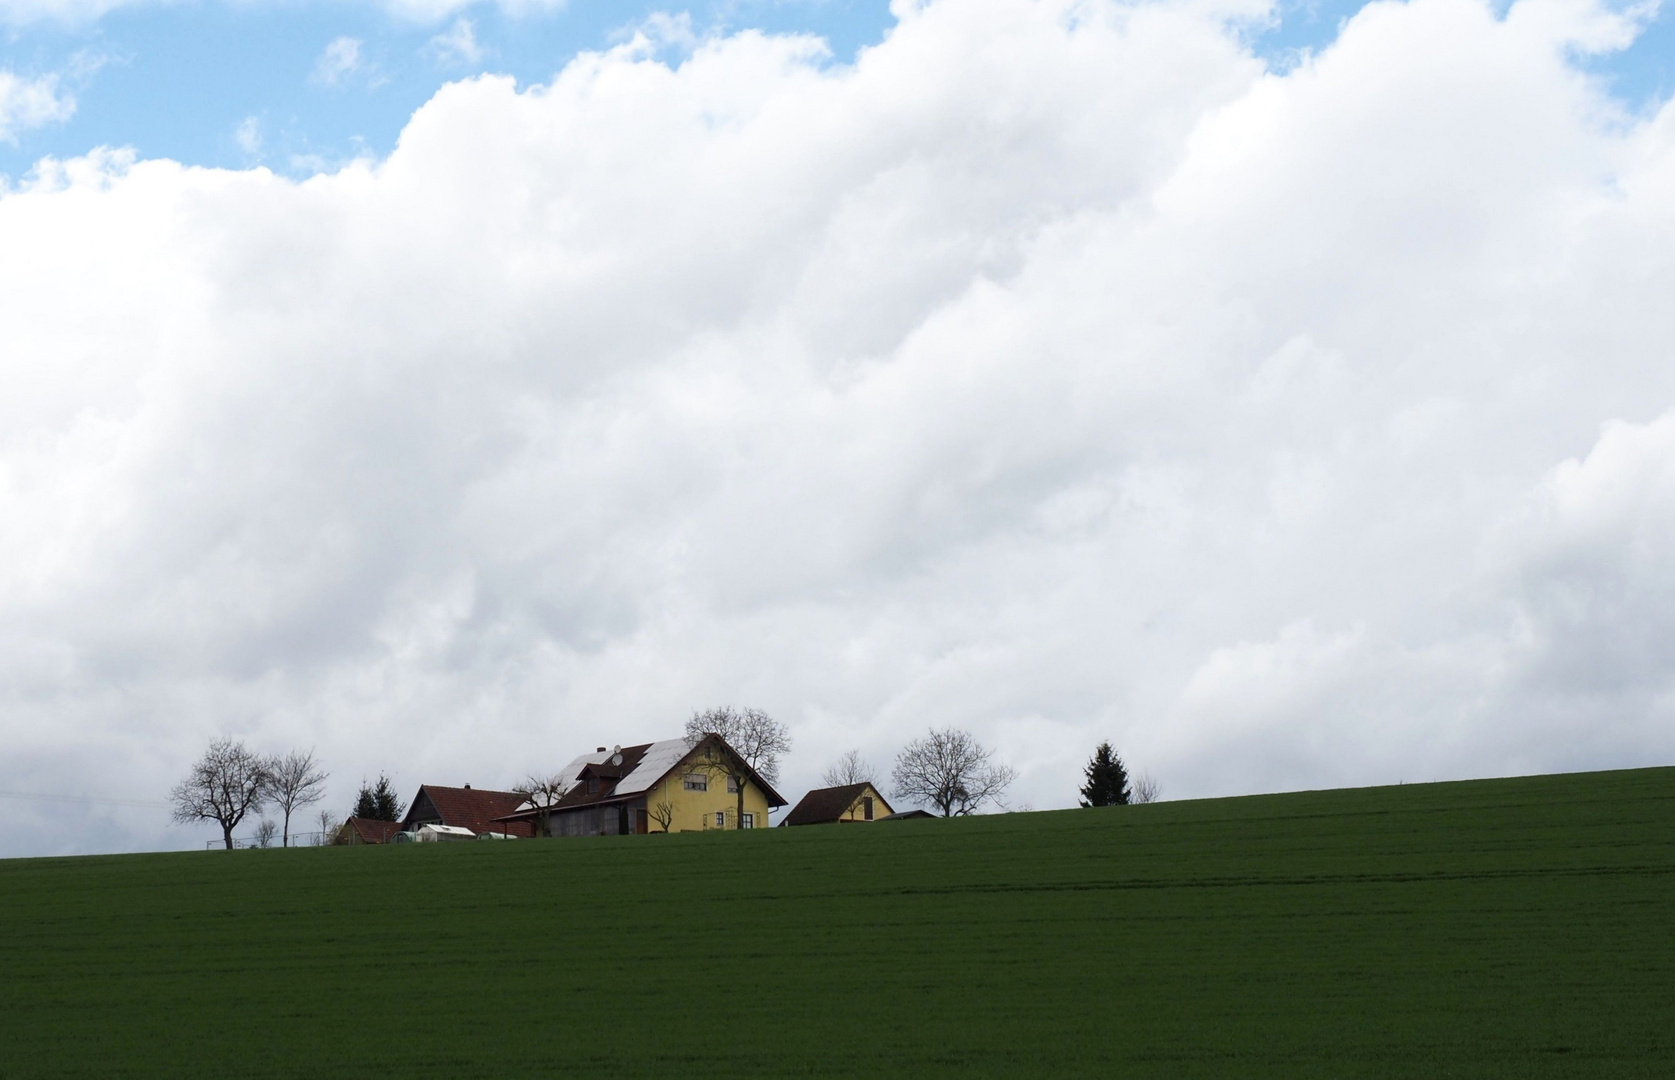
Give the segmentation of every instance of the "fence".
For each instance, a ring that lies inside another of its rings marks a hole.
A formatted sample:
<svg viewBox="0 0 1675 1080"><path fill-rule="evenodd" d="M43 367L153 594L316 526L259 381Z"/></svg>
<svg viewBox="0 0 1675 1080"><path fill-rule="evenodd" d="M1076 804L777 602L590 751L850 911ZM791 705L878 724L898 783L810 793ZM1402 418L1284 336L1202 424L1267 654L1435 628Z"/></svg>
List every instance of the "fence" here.
<svg viewBox="0 0 1675 1080"><path fill-rule="evenodd" d="M302 847L325 846L330 844L332 834L318 831L294 832L290 834L290 847ZM266 848L277 849L283 846L282 837L277 833L265 844L258 837L233 838L234 849L261 849ZM206 850L225 849L225 844L223 840L206 841Z"/></svg>

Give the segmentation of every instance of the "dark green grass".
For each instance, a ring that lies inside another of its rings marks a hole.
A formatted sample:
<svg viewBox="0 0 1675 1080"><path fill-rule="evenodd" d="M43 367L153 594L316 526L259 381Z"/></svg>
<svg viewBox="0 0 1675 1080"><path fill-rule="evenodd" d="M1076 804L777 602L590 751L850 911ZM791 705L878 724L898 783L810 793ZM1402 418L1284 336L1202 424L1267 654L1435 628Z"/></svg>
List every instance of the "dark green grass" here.
<svg viewBox="0 0 1675 1080"><path fill-rule="evenodd" d="M1675 1075L1675 768L874 825L665 837L0 861L0 1073L7 1077L684 1077L829 1076L908 1077L1667 1077Z"/></svg>

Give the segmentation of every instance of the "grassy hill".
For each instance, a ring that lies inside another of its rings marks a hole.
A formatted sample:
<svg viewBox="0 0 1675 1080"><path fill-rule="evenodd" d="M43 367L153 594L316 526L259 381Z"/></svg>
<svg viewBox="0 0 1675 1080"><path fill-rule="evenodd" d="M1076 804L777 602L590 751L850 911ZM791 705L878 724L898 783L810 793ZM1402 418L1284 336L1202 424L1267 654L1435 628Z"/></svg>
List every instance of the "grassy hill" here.
<svg viewBox="0 0 1675 1080"><path fill-rule="evenodd" d="M660 837L0 861L0 1076L21 1077L1018 1077L1668 1077L1675 1059L1675 768L857 826Z"/></svg>

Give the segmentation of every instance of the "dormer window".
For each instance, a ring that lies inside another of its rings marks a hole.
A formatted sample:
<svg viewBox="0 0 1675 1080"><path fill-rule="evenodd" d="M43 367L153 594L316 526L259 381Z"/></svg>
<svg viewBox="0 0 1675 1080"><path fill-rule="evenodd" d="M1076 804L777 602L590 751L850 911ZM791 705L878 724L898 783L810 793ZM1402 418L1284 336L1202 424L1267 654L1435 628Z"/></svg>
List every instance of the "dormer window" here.
<svg viewBox="0 0 1675 1080"><path fill-rule="evenodd" d="M594 777L589 777L586 781L586 792L589 794L597 794L599 790L599 780Z"/></svg>

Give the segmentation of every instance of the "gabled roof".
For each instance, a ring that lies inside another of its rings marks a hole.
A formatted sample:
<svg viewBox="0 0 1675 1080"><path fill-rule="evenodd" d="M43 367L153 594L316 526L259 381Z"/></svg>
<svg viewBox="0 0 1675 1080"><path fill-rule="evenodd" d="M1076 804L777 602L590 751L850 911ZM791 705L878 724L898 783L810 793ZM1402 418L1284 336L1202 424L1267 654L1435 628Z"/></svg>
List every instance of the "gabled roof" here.
<svg viewBox="0 0 1675 1080"><path fill-rule="evenodd" d="M810 790L781 823L787 826L807 825L837 822L869 788L876 794L885 816L891 813L890 807L870 782Z"/></svg>
<svg viewBox="0 0 1675 1080"><path fill-rule="evenodd" d="M387 843L402 828L399 822L352 816L346 820L345 827L352 831L359 843L370 844Z"/></svg>
<svg viewBox="0 0 1675 1080"><path fill-rule="evenodd" d="M546 809L529 808L507 813L496 820L524 823L544 813L558 813L579 807L630 800L647 792L688 761L708 740L691 740L680 738L584 754L571 761L559 775L567 793L557 802ZM739 759L750 781L763 791L770 807L784 806L786 802L766 780ZM601 780L596 792L587 792L585 781L589 776ZM735 760L740 757L718 736L712 736Z"/></svg>
<svg viewBox="0 0 1675 1080"><path fill-rule="evenodd" d="M499 831L502 827L498 821L526 802L524 794L466 787L458 788L423 784L408 811L402 827L421 825L430 819L415 820L414 815L425 799L440 817L440 824L465 828L477 833L490 830ZM530 835L529 826L514 822L508 831L521 835Z"/></svg>

